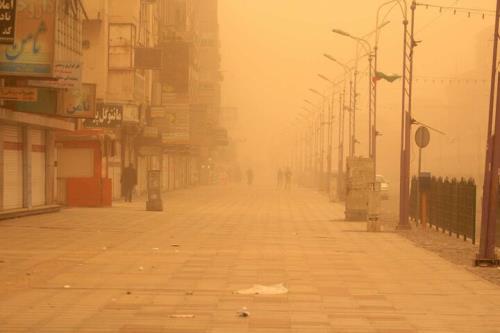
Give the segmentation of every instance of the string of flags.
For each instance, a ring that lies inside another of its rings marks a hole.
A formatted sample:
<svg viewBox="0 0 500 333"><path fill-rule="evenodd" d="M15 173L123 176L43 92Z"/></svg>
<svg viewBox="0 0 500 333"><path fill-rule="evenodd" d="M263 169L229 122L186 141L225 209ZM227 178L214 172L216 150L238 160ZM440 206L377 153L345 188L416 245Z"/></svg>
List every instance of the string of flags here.
<svg viewBox="0 0 500 333"><path fill-rule="evenodd" d="M426 9L437 9L441 13L451 13L456 16L458 13L467 15L468 18L474 17L480 17L484 20L486 16L495 16L496 12L493 10L482 9L476 8L470 8L450 6L446 6L424 3L419 3L415 4Z"/></svg>

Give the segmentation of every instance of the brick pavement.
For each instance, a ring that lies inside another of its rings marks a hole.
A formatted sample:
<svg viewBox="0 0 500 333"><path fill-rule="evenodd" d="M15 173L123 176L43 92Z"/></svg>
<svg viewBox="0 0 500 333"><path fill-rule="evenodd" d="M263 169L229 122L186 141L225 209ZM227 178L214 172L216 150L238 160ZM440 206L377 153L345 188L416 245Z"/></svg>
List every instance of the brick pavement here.
<svg viewBox="0 0 500 333"><path fill-rule="evenodd" d="M301 190L285 193L262 188L230 187L208 187L169 194L164 213L145 212L142 204L121 204L109 209L68 209L61 213L0 222L0 332L112 332L135 333L163 332L182 333L327 333L389 333L500 332L500 288L441 258L435 254L414 246L410 241L394 233L371 234L364 232L365 224L341 222L342 206L329 204L320 194ZM268 284L284 283L289 290L289 294L274 296L241 296L233 292L257 284ZM235 313L244 306L250 310L250 318L239 318ZM194 318L173 318L172 315L194 315Z"/></svg>

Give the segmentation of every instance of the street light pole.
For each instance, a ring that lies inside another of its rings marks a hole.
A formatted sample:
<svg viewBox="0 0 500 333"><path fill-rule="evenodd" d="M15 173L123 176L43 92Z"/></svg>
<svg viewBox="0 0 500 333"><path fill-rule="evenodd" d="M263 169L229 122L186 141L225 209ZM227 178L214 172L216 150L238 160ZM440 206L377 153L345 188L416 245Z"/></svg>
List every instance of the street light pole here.
<svg viewBox="0 0 500 333"><path fill-rule="evenodd" d="M486 265L491 266L500 264L495 252L496 242L496 218L498 213L497 208L497 196L499 195L500 157L500 78L498 75L498 46L500 19L500 0L497 0L495 27L493 42L493 59L491 75L491 85L488 123L487 148L484 178L482 207L481 228L480 247L476 259L476 265ZM495 89L497 89L496 98L496 113L495 110Z"/></svg>

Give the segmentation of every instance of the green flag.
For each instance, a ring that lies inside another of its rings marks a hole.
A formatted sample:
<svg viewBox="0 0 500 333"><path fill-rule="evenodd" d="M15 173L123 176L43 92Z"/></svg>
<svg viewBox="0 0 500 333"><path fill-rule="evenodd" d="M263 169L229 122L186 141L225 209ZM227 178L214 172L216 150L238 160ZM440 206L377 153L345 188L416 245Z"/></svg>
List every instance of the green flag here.
<svg viewBox="0 0 500 333"><path fill-rule="evenodd" d="M376 82L380 80L385 80L391 83L401 78L401 77L402 76L393 74L394 75L388 75L382 72L375 72L375 76L373 77L373 81Z"/></svg>

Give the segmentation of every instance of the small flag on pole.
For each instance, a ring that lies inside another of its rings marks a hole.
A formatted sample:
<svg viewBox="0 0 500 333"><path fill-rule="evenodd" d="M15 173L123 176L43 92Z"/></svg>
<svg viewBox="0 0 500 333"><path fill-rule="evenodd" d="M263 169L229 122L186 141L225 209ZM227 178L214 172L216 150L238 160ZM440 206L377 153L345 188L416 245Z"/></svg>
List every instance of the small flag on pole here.
<svg viewBox="0 0 500 333"><path fill-rule="evenodd" d="M400 75L392 74L394 75L389 75L382 72L375 72L375 77L374 75L373 80L375 83L379 81L380 80L385 80L391 83L401 78L401 76Z"/></svg>

